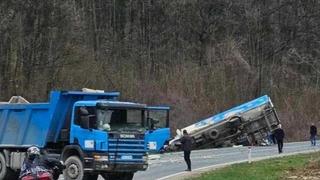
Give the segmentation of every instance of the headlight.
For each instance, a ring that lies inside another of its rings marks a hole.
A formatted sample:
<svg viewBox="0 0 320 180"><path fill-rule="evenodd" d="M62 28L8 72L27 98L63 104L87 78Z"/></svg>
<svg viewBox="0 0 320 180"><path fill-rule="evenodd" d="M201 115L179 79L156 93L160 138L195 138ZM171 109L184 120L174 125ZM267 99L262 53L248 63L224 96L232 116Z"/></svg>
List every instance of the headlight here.
<svg viewBox="0 0 320 180"><path fill-rule="evenodd" d="M144 155L143 157L143 161L148 161L148 155Z"/></svg>
<svg viewBox="0 0 320 180"><path fill-rule="evenodd" d="M107 156L94 155L94 159L97 161L108 161L109 159L109 157Z"/></svg>

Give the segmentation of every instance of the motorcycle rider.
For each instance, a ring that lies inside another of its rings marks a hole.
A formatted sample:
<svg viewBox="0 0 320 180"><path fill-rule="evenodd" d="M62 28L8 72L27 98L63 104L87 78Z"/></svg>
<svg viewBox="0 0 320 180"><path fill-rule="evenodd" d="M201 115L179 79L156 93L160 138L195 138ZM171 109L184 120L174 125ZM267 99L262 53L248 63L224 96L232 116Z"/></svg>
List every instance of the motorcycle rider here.
<svg viewBox="0 0 320 180"><path fill-rule="evenodd" d="M48 159L46 155L42 155L40 154L40 150L37 146L32 146L28 148L27 152L27 156L24 161L22 165L19 178L21 179L25 176L31 174L31 175L35 175L39 172L47 172L51 174L53 179L58 179L60 174L62 173L62 171L65 167L61 162L55 159Z"/></svg>

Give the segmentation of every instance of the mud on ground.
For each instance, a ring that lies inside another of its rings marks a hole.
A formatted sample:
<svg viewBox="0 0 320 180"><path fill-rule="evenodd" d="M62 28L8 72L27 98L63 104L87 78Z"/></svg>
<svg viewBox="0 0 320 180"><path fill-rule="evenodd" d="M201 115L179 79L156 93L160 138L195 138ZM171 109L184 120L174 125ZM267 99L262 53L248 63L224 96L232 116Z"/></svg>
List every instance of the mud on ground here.
<svg viewBox="0 0 320 180"><path fill-rule="evenodd" d="M290 180L320 180L320 157L315 157L315 159L311 160L305 167L301 168L296 168L298 169L293 168L285 172L285 173L281 179Z"/></svg>

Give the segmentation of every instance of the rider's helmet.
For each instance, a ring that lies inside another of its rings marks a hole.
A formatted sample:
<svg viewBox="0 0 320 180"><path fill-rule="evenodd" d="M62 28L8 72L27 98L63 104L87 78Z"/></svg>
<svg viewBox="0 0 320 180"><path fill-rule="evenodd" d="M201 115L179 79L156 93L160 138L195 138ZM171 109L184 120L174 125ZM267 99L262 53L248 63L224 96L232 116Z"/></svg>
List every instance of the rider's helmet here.
<svg viewBox="0 0 320 180"><path fill-rule="evenodd" d="M40 156L40 149L39 148L35 146L30 146L32 147L29 147L27 151L27 155L28 159L33 160L37 157Z"/></svg>

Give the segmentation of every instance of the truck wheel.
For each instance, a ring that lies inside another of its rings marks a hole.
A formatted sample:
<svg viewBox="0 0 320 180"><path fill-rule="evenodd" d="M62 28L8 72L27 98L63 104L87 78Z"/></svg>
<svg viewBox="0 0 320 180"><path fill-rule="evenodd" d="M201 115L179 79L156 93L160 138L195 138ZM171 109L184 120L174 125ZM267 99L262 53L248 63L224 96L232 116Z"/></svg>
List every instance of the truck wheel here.
<svg viewBox="0 0 320 180"><path fill-rule="evenodd" d="M5 158L4 157L2 153L0 153L0 179L2 179L0 180L5 179L6 175L7 175L8 169L6 166Z"/></svg>
<svg viewBox="0 0 320 180"><path fill-rule="evenodd" d="M0 180L9 180L16 179L18 178L17 173L13 172L10 168L6 166L6 163L4 155L1 152L0 154Z"/></svg>
<svg viewBox="0 0 320 180"><path fill-rule="evenodd" d="M63 171L64 179L67 180L82 180L84 177L84 171L82 162L79 158L78 156L71 156L67 158L65 162L66 169Z"/></svg>
<svg viewBox="0 0 320 180"><path fill-rule="evenodd" d="M215 129L211 130L208 134L208 137L213 140L217 138L218 138L219 134L219 131Z"/></svg>

